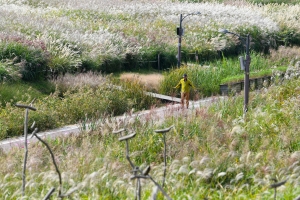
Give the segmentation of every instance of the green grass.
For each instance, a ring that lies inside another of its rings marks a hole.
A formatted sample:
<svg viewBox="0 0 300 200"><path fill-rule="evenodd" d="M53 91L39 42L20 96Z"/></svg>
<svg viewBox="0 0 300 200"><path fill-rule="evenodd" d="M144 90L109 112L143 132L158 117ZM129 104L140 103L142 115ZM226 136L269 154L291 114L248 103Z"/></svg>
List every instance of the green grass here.
<svg viewBox="0 0 300 200"><path fill-rule="evenodd" d="M32 41L25 40L21 41L0 41L0 52L1 62L5 63L6 72L10 71L9 75L12 71L16 71L23 80L29 81L36 80L40 78L42 73L45 69L47 62L46 54L40 46L34 45Z"/></svg>
<svg viewBox="0 0 300 200"><path fill-rule="evenodd" d="M125 72L132 73L136 73L140 74L147 75L155 73L162 73L163 71L152 68L144 68L136 69L136 68ZM113 77L117 79L120 78L121 74L125 73L124 72L123 70L122 72L118 72L112 73Z"/></svg>
<svg viewBox="0 0 300 200"><path fill-rule="evenodd" d="M55 91L55 86L53 85L48 81L25 82L23 82L25 81L18 81L14 82L4 82L0 84L0 89L1 103L2 107L5 107L6 103L11 102L9 103L13 104L19 101L24 101L24 102L33 100L34 98L38 99L43 98L47 96L51 93Z"/></svg>
<svg viewBox="0 0 300 200"><path fill-rule="evenodd" d="M184 73L188 74L189 78L194 84L201 94L201 96L205 97L219 94L219 85L227 81L237 80L243 77L244 71L241 71L239 61L237 57L228 57L230 58L223 57L222 59L208 62L202 65L198 65L196 64L179 68L174 68L164 73L165 77L163 81L159 90L161 93L171 95L178 93L178 91L174 91L173 87L176 85ZM250 71L253 76L257 76L267 74L269 74L272 70L273 65L276 61L271 60L268 56L261 55L254 52L250 53L251 59ZM286 68L287 62L281 62L282 66L276 68L283 70Z"/></svg>
<svg viewBox="0 0 300 200"><path fill-rule="evenodd" d="M287 67L278 67L280 68L272 69L265 69L260 71L256 71L252 72L250 70L250 74L249 78L252 79L261 77L265 77L269 76L270 77L274 75L274 72L280 72L285 73L285 72L287 69ZM242 81L244 81L244 75L242 74L243 75L238 75L227 77L223 79L222 79L220 84L234 83Z"/></svg>

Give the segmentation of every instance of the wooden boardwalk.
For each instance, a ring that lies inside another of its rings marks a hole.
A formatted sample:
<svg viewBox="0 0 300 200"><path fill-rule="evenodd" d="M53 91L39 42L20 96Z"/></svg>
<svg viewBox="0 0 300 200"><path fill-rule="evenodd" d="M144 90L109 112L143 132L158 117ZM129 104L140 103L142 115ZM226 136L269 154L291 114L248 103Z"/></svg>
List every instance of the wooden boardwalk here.
<svg viewBox="0 0 300 200"><path fill-rule="evenodd" d="M173 102L181 103L181 99L176 97L173 97L169 96L156 93L149 92L145 92L145 94L155 98L158 98L159 99L168 101ZM116 89L121 90L122 90L122 87L121 86L112 85L110 86Z"/></svg>
<svg viewBox="0 0 300 200"><path fill-rule="evenodd" d="M176 97L173 97L165 95L155 93L149 92L145 92L146 94L155 98L156 98L169 101L174 102L180 103L181 101L181 99Z"/></svg>

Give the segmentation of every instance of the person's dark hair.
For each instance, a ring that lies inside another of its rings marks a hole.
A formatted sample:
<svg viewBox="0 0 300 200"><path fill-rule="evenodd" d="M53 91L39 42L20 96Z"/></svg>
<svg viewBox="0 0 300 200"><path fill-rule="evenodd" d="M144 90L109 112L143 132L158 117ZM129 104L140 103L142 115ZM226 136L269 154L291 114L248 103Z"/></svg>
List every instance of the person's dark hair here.
<svg viewBox="0 0 300 200"><path fill-rule="evenodd" d="M183 77L187 77L187 74L184 74Z"/></svg>

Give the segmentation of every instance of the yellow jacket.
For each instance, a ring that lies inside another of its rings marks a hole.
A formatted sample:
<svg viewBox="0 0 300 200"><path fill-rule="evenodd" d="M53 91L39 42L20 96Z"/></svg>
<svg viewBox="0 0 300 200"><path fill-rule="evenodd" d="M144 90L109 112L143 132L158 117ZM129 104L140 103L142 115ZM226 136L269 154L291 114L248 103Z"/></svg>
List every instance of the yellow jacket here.
<svg viewBox="0 0 300 200"><path fill-rule="evenodd" d="M181 92L190 92L190 91L191 86L194 90L195 88L191 81L187 79L186 82L183 77L175 87L176 89L177 87L177 89L181 87Z"/></svg>

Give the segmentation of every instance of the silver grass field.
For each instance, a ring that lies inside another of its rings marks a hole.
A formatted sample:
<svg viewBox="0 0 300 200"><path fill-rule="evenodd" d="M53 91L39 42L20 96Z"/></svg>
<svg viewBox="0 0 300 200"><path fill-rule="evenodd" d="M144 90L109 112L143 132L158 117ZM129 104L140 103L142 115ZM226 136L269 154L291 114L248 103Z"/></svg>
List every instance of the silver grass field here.
<svg viewBox="0 0 300 200"><path fill-rule="evenodd" d="M168 105L163 117L155 114L157 107L151 107L153 101L144 97L139 81L125 82L126 91L118 91L110 86L115 83L110 75L90 72L84 75L73 75L67 74L52 81L56 86L56 92L32 104L38 107L37 111L29 111L29 119L37 120L38 126L59 125L76 121L81 130L78 134L52 139L45 139L53 154L61 176L61 183L49 151L43 143L28 141L28 152L25 191L22 192L24 155L25 147L21 145L8 151L0 149L0 199L43 199L51 189L56 188L50 199L135 199L137 195L137 179L132 178L133 170L126 156L126 143L118 140L122 137L114 132L123 128L136 135L128 141L132 162L142 170L151 168L140 182L140 199L168 199L149 178L151 176L161 187L165 178L163 189L170 198L179 200L210 199L231 200L300 199L300 134L299 130L300 112L300 67L299 48L295 45L272 50L269 59L273 61L288 59L287 69L284 78L280 79L274 73L270 87L250 92L249 107L247 114L243 116L243 95L228 96L225 101L214 101L206 106L181 110L174 106ZM10 39L45 48L49 54L64 61L70 68L82 66L83 58L104 60L108 57L125 57L127 53L143 55L158 46L168 50L177 48L177 36L175 31L179 21L179 14L201 11L201 15L191 16L184 21L185 33L182 44L189 50L204 49L219 51L235 44L235 38L225 37L218 32L220 28L236 31L258 30L266 43L275 42L268 37L277 34L284 30L292 30L299 34L299 21L300 5L276 4L255 4L244 1L236 1L189 3L172 0L103 0L99 1L65 0L0 0L0 42ZM23 126L24 110L19 111L8 101L6 109L0 108L0 134L12 127L3 120L9 119L21 122L19 126ZM144 107L133 107L140 104L150 108L148 114L142 117L138 115ZM28 104L35 98L25 93L20 103ZM124 113L120 118L106 113L111 107L116 112ZM173 126L164 136L156 131ZM38 118L37 112L45 113L43 119ZM61 67L53 61L52 67ZM0 64L8 66L9 60ZM191 67L191 72L198 72L195 68ZM58 197L60 188L62 195Z"/></svg>

